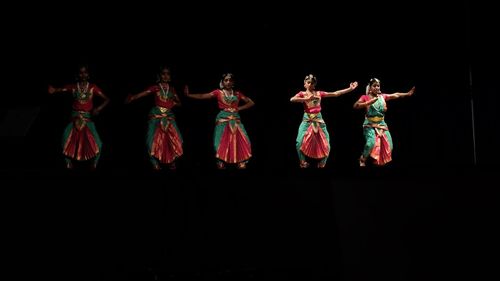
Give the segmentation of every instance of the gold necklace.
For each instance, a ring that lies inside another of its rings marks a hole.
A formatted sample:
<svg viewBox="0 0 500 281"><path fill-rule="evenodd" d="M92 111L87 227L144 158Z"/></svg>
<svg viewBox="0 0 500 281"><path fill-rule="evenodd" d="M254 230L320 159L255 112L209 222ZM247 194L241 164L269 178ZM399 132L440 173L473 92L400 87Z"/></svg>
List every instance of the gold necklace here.
<svg viewBox="0 0 500 281"><path fill-rule="evenodd" d="M223 89L224 99L227 101L231 101L231 99L234 95L233 89L230 90L230 94L229 95L229 91L225 89Z"/></svg>
<svg viewBox="0 0 500 281"><path fill-rule="evenodd" d="M169 91L169 84L167 84L167 86L166 90L163 88L162 83L159 83L160 89L161 89L161 93L160 96L165 99L166 99Z"/></svg>
<svg viewBox="0 0 500 281"><path fill-rule="evenodd" d="M86 83L84 88L83 89L80 85L80 82L78 82L77 85L77 90L79 94L79 97L83 99L87 98L88 94L87 94L88 92L89 84L88 82Z"/></svg>
<svg viewBox="0 0 500 281"><path fill-rule="evenodd" d="M224 89L223 90L224 95L228 97L232 97L234 95L233 90L232 88L230 91L230 93L228 90Z"/></svg>

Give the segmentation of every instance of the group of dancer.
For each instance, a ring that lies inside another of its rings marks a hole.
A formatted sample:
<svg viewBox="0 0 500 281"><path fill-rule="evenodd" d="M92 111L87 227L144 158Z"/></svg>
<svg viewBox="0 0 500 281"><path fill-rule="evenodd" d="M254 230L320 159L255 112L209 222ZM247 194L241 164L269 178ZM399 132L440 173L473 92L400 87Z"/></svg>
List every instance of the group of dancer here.
<svg viewBox="0 0 500 281"><path fill-rule="evenodd" d="M90 169L96 169L102 150L102 143L91 117L98 114L108 104L110 100L99 87L89 81L88 66L79 67L76 83L59 88L49 86L48 90L49 94L60 92L73 94L71 121L63 132L62 147L66 168L72 169L75 161L91 162ZM225 169L227 165L233 165L240 169L245 169L249 160L252 156L251 142L240 117L239 112L254 106L254 101L234 88L234 76L230 72L222 75L219 88L207 93L191 94L187 85L182 90L186 97L196 99L216 99L220 110L215 119L215 126L213 141L217 169ZM154 95L154 107L150 110L146 140L147 152L153 169L158 170L165 166L176 170L176 160L183 155L183 140L172 109L182 102L171 84L171 75L169 67L161 67L156 84L135 95L128 95L124 102L128 104L145 96ZM317 168L325 168L330 152L330 139L328 130L321 114L321 99L331 97L337 97L356 90L358 82L351 82L347 88L331 92L316 90L317 78L311 74L304 78L304 90L291 97L290 102L303 103L304 113L296 140L296 146L300 168L308 168L310 161L317 161ZM363 168L370 158L375 165L384 165L390 162L393 147L391 135L384 118L387 107L386 101L413 95L415 87L406 92L385 94L380 91L380 79L372 78L367 85L366 92L354 104L354 109L362 109L366 111L363 129L365 144L358 163ZM97 107L94 107L93 100L96 95L104 101Z"/></svg>

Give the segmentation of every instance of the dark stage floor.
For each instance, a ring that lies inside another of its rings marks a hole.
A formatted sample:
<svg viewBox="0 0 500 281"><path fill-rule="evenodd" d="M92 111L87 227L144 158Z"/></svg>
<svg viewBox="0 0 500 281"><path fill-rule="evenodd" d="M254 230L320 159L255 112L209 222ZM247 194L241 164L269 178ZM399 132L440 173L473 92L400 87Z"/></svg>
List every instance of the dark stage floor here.
<svg viewBox="0 0 500 281"><path fill-rule="evenodd" d="M66 171L59 167L4 168L0 171L4 212L5 242L10 261L21 279L28 274L56 279L75 280L296 280L332 279L337 280L447 280L458 277L478 278L487 274L493 262L488 257L493 239L493 213L497 199L488 181L494 178L494 173L470 169L436 171L424 168L328 168L324 170L274 169L260 170L251 166L247 171L179 167L178 171L151 172L148 167L141 169L115 168L103 165L97 172L79 171Z"/></svg>
<svg viewBox="0 0 500 281"><path fill-rule="evenodd" d="M349 1L320 4L300 2L296 5L222 4L211 2L175 8L171 0L166 10L150 5L114 5L109 9L82 3L46 6L41 9L18 9L22 27L5 16L4 52L13 63L3 63L2 103L0 107L0 198L3 265L11 274L7 280L123 281L128 280L407 280L496 280L498 225L498 131L498 75L490 70L498 68L497 10L471 1L432 1L396 5L391 1L363 2ZM215 170L211 143L217 104L181 98L183 105L175 110L177 121L184 138L185 150L177 171L152 172L145 155L144 142L147 118L152 99L124 105L126 95L139 92L155 82L157 67L165 63L173 68L173 82L179 94L186 84L193 92L205 92L217 87L221 73L235 72L238 88L254 100L257 106L241 113L255 152L247 170ZM102 160L97 171L65 171L63 165L59 138L70 117L71 96L46 94L48 85L60 86L72 82L77 63L89 63L92 79L113 101L94 121L104 143ZM323 102L322 113L331 133L332 155L325 170L299 170L294 141L303 111L300 105L290 103L290 98L303 88L303 77L311 72L319 77L318 89L332 91L346 87L351 80L361 83L356 92ZM413 97L392 102L386 115L395 145L393 163L387 167L359 169L356 162L363 144L362 125L364 113L351 108L373 76L381 79L386 93L408 91L415 84L417 91ZM484 169L489 161L494 162L490 169ZM480 160L474 167L473 156Z"/></svg>

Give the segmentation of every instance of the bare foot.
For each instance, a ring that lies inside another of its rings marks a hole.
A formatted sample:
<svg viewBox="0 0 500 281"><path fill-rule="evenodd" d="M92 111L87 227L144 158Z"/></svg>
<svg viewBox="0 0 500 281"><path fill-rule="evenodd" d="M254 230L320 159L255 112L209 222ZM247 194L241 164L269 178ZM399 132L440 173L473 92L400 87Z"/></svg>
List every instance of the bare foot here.
<svg viewBox="0 0 500 281"><path fill-rule="evenodd" d="M360 157L359 160L359 166L361 167L365 167L366 165L366 159L365 159L362 157Z"/></svg>
<svg viewBox="0 0 500 281"><path fill-rule="evenodd" d="M170 170L176 170L176 165L174 162L170 164L169 167Z"/></svg>

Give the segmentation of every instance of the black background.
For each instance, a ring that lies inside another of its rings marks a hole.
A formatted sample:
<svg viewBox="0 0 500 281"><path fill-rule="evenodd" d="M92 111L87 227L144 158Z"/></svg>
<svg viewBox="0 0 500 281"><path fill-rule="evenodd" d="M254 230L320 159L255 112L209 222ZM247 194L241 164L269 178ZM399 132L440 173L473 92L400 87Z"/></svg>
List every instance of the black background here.
<svg viewBox="0 0 500 281"><path fill-rule="evenodd" d="M486 258L492 243L492 216L495 198L492 183L498 157L498 128L496 124L497 62L493 9L474 2L409 2L401 3L352 1L348 3L305 3L283 6L255 2L131 4L33 4L8 10L15 17L2 19L4 44L1 162L7 253L20 279L31 273L75 280L127 280L208 279L312 279L367 280L379 277L392 280L446 279L465 275L473 277L487 273L491 262ZM185 153L176 172L152 173L146 157L144 145L148 109L153 105L150 97L125 106L126 94L137 93L154 83L159 66L167 64L172 68L173 82L179 94L186 83L194 94L215 90L223 72L234 72L238 88L255 101L256 106L240 114L252 141L253 155L247 171L215 171L212 147L213 122L217 111L216 102L182 99L183 105L175 111L184 142ZM105 145L98 171L91 173L85 169L69 172L64 170L59 141L70 114L70 96L47 94L47 86L72 83L79 63L89 64L91 78L111 99L110 105L94 120ZM302 117L302 105L289 103L290 97L303 88L303 77L311 72L318 77L318 89L332 91L347 87L352 80L360 82L358 90L340 97L322 100L323 116L331 134L332 151L326 170L299 170L294 140ZM394 140L393 162L388 167L360 169L356 165L363 143L362 128L363 112L351 108L372 76L380 79L383 93L404 92L416 85L415 96L389 102L386 118ZM12 129L25 127L27 133L18 135Z"/></svg>

